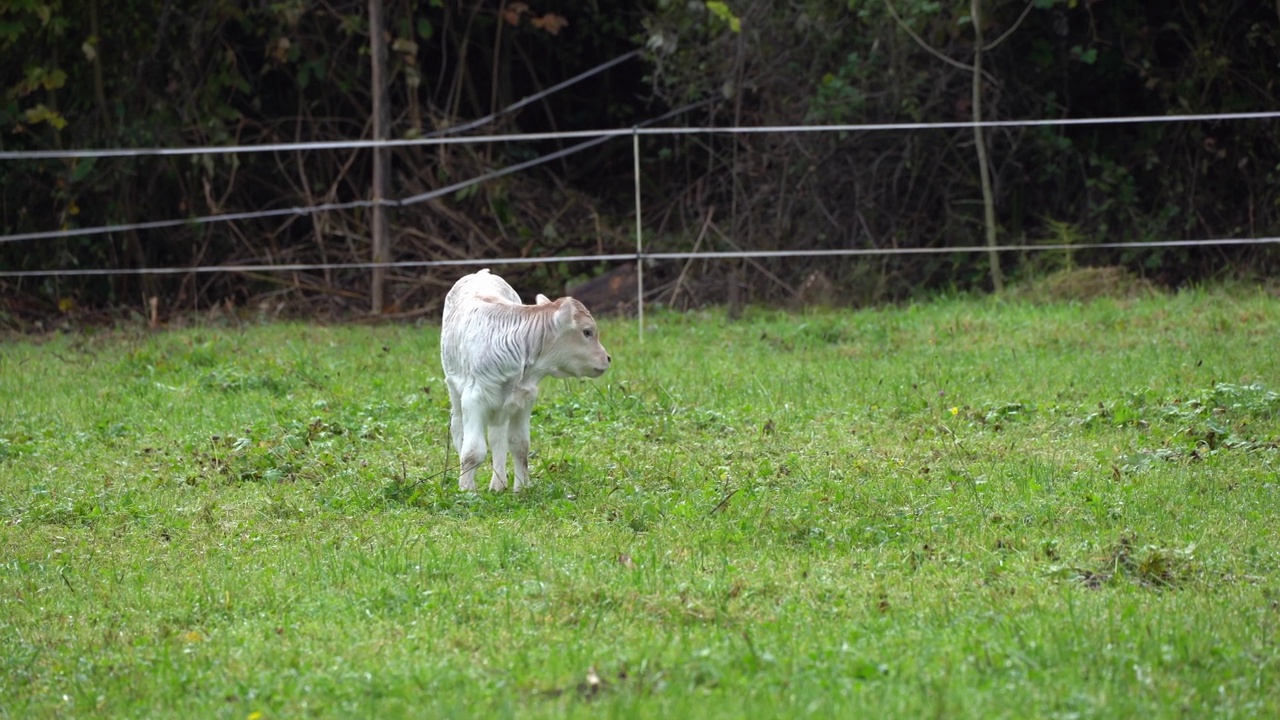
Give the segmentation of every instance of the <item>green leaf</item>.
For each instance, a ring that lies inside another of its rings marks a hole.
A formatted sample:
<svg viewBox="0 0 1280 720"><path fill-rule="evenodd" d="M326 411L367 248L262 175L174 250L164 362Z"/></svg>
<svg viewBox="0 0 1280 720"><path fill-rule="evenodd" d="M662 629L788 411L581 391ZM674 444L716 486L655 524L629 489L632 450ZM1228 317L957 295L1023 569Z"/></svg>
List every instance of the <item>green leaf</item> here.
<svg viewBox="0 0 1280 720"><path fill-rule="evenodd" d="M0 41L7 43L11 43L18 39L23 33L23 23L19 21L0 21Z"/></svg>
<svg viewBox="0 0 1280 720"><path fill-rule="evenodd" d="M1070 48L1070 53L1073 58L1082 63L1092 65L1096 60L1097 56L1097 52L1096 48L1083 49L1079 44Z"/></svg>
<svg viewBox="0 0 1280 720"><path fill-rule="evenodd" d="M433 36L434 32L433 26L429 19L425 18L419 18L416 24L416 30L419 37L424 40L428 40Z"/></svg>
<svg viewBox="0 0 1280 720"><path fill-rule="evenodd" d="M85 179L92 171L96 163L96 158L92 157L79 159L73 166L69 178L72 183L77 183Z"/></svg>
<svg viewBox="0 0 1280 720"><path fill-rule="evenodd" d="M727 3L716 0L708 0L705 4L707 8L712 14L728 23L732 32L737 33L741 31L741 21L728 7Z"/></svg>
<svg viewBox="0 0 1280 720"><path fill-rule="evenodd" d="M44 88L50 90L64 87L67 76L66 72L60 69L58 69L48 73L42 78L41 83Z"/></svg>
<svg viewBox="0 0 1280 720"><path fill-rule="evenodd" d="M1051 43L1041 38L1036 38L1031 41L1031 45L1029 56L1030 61L1038 68L1043 71L1053 65L1055 56L1054 49Z"/></svg>

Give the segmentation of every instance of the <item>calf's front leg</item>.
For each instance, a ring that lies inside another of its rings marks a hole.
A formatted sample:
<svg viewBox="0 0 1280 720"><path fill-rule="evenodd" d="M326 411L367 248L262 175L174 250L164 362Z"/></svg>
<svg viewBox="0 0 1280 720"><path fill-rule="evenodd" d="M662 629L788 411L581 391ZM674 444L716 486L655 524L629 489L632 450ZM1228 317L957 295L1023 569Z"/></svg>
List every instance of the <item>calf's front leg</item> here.
<svg viewBox="0 0 1280 720"><path fill-rule="evenodd" d="M507 487L507 476L506 463L508 451L508 444L509 436L506 422L500 424L490 425L488 432L489 443L493 466L493 475L489 488L492 492L503 492Z"/></svg>
<svg viewBox="0 0 1280 720"><path fill-rule="evenodd" d="M530 485L530 478L528 464L528 459L530 447L530 433L531 401L528 406L523 407L517 412L513 414L508 427L508 435L511 453L514 461L514 491L518 492Z"/></svg>

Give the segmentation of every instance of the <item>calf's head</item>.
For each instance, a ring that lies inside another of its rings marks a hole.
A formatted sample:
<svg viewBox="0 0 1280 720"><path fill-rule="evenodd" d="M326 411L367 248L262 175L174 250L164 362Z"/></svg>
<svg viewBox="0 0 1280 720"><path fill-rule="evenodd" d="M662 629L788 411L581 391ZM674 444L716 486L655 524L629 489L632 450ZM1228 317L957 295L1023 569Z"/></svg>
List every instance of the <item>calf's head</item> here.
<svg viewBox="0 0 1280 720"><path fill-rule="evenodd" d="M545 295L538 295L536 302L542 312L550 313L548 339L543 351L543 360L551 367L550 374L556 377L599 377L610 367L611 358L600 342L597 323L582 303L568 296L552 302Z"/></svg>

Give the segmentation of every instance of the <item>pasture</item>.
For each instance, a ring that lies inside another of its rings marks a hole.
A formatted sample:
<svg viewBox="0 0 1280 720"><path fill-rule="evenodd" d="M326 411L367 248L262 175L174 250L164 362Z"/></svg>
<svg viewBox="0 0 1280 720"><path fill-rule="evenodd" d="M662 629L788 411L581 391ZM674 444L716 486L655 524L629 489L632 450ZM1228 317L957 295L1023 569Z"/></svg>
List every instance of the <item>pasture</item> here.
<svg viewBox="0 0 1280 720"><path fill-rule="evenodd" d="M1036 304L970 297L865 311L749 312L735 323L716 313L652 316L642 345L633 320L600 324L614 367L597 381L546 380L533 415L533 487L522 494L459 494L438 352L438 327L221 323L150 333L142 327L4 340L0 356L0 717L337 717L602 716L619 717L1278 717L1280 706L1280 299L1260 290L1231 287L1128 300Z"/></svg>

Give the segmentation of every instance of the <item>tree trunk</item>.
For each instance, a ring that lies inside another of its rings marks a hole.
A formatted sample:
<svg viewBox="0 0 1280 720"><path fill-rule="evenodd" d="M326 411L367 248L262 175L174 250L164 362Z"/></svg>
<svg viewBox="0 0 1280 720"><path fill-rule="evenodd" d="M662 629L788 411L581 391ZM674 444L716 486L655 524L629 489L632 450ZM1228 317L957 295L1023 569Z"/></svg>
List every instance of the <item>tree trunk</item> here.
<svg viewBox="0 0 1280 720"><path fill-rule="evenodd" d="M998 292L1003 290L1003 281L997 244L997 235L995 219L994 201L983 129L976 124L982 121L981 101L982 81L981 77L982 69L983 38L981 25L980 0L971 0L971 20L974 28L975 46L972 87L972 109L974 124L974 134L983 196L984 220L993 289Z"/></svg>

